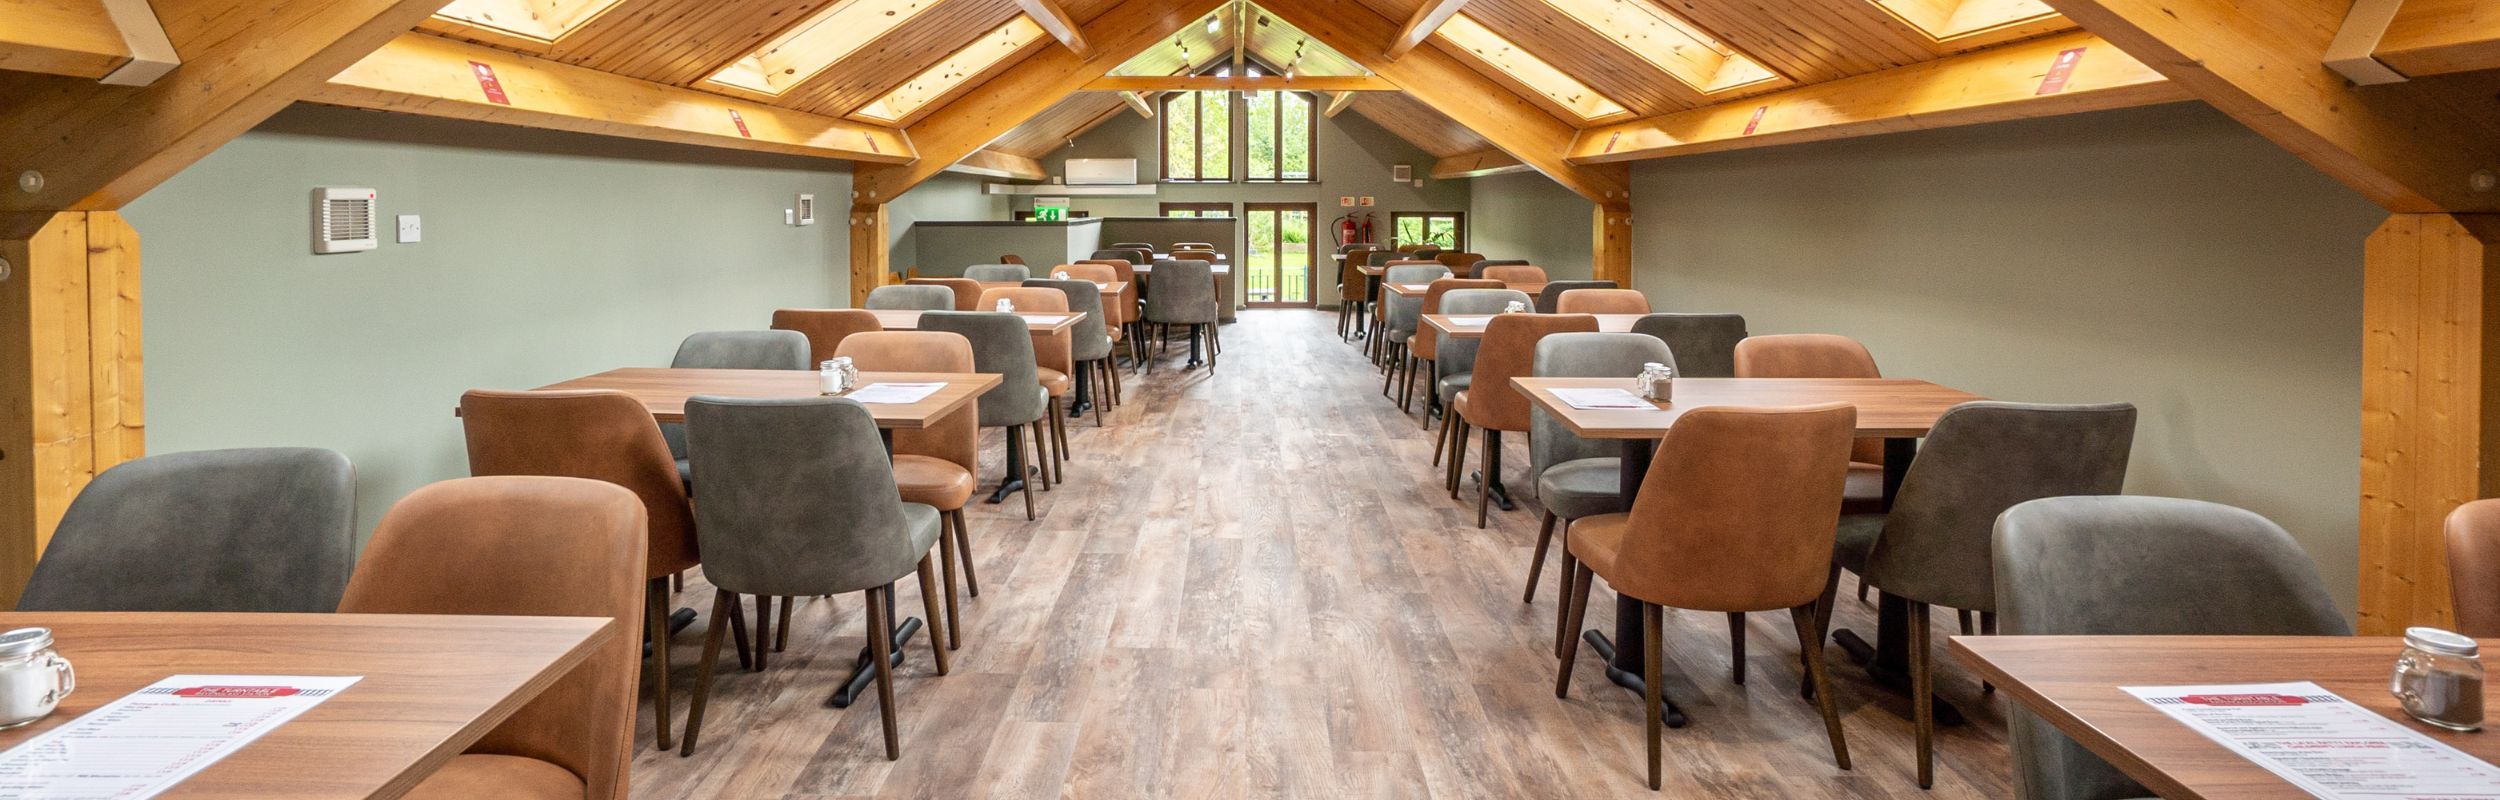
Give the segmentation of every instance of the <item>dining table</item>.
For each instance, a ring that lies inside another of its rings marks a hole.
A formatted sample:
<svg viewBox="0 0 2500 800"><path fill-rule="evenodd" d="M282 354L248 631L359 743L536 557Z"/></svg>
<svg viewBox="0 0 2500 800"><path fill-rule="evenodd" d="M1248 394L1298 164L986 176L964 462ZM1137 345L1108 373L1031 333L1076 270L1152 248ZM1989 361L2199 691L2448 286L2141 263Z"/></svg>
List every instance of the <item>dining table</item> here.
<svg viewBox="0 0 2500 800"><path fill-rule="evenodd" d="M1845 402L1856 407L1856 437L1883 440L1882 507L1890 509L1922 439L1945 411L1957 405L1988 398L1921 380L1886 378L1675 378L1670 402L1640 401L1644 407L1629 409L1577 409L1553 391L1557 389L1622 389L1638 397L1633 376L1620 377L1513 377L1512 386L1575 435L1584 439L1620 441L1619 490L1628 507L1637 495L1658 443L1681 415L1694 409L1718 406L1770 407ZM1905 599L1884 592L1879 600L1878 635L1872 646L1851 631L1836 631L1834 637L1878 685L1907 694L1911 687L1908 669L1909 609ZM1639 600L1618 593L1613 637L1591 629L1582 635L1608 662L1607 677L1618 685L1638 693L1643 690L1644 645ZM1940 724L1956 724L1961 714L1941 700L1934 706ZM1681 726L1682 713L1670 713L1670 722Z"/></svg>
<svg viewBox="0 0 2500 800"><path fill-rule="evenodd" d="M1099 290L1098 294L1106 306L1118 298L1129 286L1130 281L1094 282ZM1025 288L1021 281L977 281L982 290L1009 288Z"/></svg>
<svg viewBox="0 0 2500 800"><path fill-rule="evenodd" d="M76 688L49 717L0 734L0 748L14 748L107 704L173 675L357 677L355 683L155 796L173 800L397 797L408 792L610 641L631 629L610 618L420 615L149 612L0 612L0 629L43 627L52 630L56 651L75 667ZM72 747L60 755L75 766L82 754Z"/></svg>
<svg viewBox="0 0 2500 800"><path fill-rule="evenodd" d="M2409 719L2389 690L2390 673L2404 639L2390 636L1953 636L1947 639L1948 655L2032 713L2159 796L2171 800L2289 800L2313 795L2120 688L2311 682L2364 709L2485 762L2500 762L2500 736L2445 730ZM2500 698L2485 687L2483 707ZM2500 639L2479 642L2486 651L2500 646Z"/></svg>
<svg viewBox="0 0 2500 800"><path fill-rule="evenodd" d="M1457 340L1478 340L1484 336L1486 328L1494 315L1459 315L1430 314L1422 316L1424 323L1434 329L1437 335ZM1617 333L1631 332L1635 323L1648 315L1636 314L1595 314L1600 332Z"/></svg>
<svg viewBox="0 0 2500 800"><path fill-rule="evenodd" d="M1401 297L1422 297L1429 293L1431 283L1399 283L1388 285L1389 291ZM1546 283L1541 281L1533 282L1505 282L1505 288L1525 293L1533 297L1543 289Z"/></svg>

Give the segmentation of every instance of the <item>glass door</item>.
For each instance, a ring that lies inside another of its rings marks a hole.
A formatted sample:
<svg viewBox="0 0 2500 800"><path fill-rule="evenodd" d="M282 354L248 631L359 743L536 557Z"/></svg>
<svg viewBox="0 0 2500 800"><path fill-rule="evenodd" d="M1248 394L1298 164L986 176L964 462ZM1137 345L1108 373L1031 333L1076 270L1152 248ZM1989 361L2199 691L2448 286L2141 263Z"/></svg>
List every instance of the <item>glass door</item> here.
<svg viewBox="0 0 2500 800"><path fill-rule="evenodd" d="M1316 238L1317 205L1313 203L1248 203L1244 205L1246 241L1241 267L1245 272L1243 283L1247 304L1254 307L1309 307L1314 305L1313 243Z"/></svg>

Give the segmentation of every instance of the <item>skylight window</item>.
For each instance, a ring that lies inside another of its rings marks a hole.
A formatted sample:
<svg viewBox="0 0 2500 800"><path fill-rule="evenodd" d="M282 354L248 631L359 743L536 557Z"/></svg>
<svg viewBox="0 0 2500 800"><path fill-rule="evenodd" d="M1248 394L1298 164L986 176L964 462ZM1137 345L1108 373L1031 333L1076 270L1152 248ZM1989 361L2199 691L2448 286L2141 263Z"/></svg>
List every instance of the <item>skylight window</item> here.
<svg viewBox="0 0 2500 800"><path fill-rule="evenodd" d="M528 43L548 44L577 28L616 4L617 0L452 0L433 15L439 20L451 23L469 33L516 38Z"/></svg>
<svg viewBox="0 0 2500 800"><path fill-rule="evenodd" d="M1019 16L989 33L884 96L855 112L856 117L886 123L898 123L965 82L998 66L1006 59L1047 35L1029 16Z"/></svg>
<svg viewBox="0 0 2500 800"><path fill-rule="evenodd" d="M1936 40L1945 41L1974 36L2055 16L2058 12L2038 0L1874 0L1877 5Z"/></svg>
<svg viewBox="0 0 2500 800"><path fill-rule="evenodd" d="M776 96L804 82L883 35L914 18L940 0L843 0L821 11L710 77L711 82Z"/></svg>
<svg viewBox="0 0 2500 800"><path fill-rule="evenodd" d="M1450 18L1435 33L1583 120L1592 120L1627 113L1627 109L1461 13Z"/></svg>
<svg viewBox="0 0 2500 800"><path fill-rule="evenodd" d="M1649 0L1544 0L1548 4L1700 92L1713 93L1779 80L1779 76ZM1916 2L1920 0L1893 0L1897 2Z"/></svg>

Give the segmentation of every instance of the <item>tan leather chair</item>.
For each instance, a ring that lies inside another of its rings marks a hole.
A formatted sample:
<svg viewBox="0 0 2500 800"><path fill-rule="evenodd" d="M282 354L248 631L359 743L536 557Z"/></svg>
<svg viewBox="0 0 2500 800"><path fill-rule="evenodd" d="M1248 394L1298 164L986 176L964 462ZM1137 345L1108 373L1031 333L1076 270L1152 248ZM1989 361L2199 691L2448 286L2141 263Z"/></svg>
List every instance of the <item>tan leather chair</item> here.
<svg viewBox="0 0 2500 800"><path fill-rule="evenodd" d="M810 364L820 364L835 357L841 341L852 334L881 331L882 325L876 315L863 309L807 309L786 308L775 310L770 329L796 331L806 335L810 344Z"/></svg>
<svg viewBox="0 0 2500 800"><path fill-rule="evenodd" d="M978 281L965 278L914 277L907 280L906 284L947 286L954 291L956 302L955 311L973 311L982 310L979 298L983 288Z"/></svg>
<svg viewBox="0 0 2500 800"><path fill-rule="evenodd" d="M1644 631L1649 787L1661 786L1663 607L1732 613L1789 609L1811 685L1839 768L1850 768L1846 746L1813 624L1816 602L1825 584L1856 409L1843 403L1792 408L1705 407L1684 413L1664 437L1629 513L1586 517L1572 526L1563 565L1573 577L1567 631L1583 625L1592 578L1602 576L1615 591L1641 601ZM1559 665L1556 695L1565 698L1579 647L1570 647Z"/></svg>
<svg viewBox="0 0 2500 800"><path fill-rule="evenodd" d="M1544 283L1548 281L1546 273L1541 267L1526 265L1500 265L1483 267L1475 277L1511 284Z"/></svg>
<svg viewBox="0 0 2500 800"><path fill-rule="evenodd" d="M941 530L937 541L946 594L946 631L950 649L960 647L955 575L959 561L971 595L977 598L978 590L964 509L976 489L979 451L978 409L970 405L924 429L893 432L892 469L903 502L928 505L940 511ZM846 339L839 355L848 356L862 371L971 373L976 371L970 341L953 332L897 331L862 334Z"/></svg>
<svg viewBox="0 0 2500 800"><path fill-rule="evenodd" d="M1430 324L1418 324L1413 335L1402 346L1405 354L1393 368L1384 386L1384 396L1388 396L1390 384L1400 384L1397 400L1402 411L1410 410L1417 366L1433 366L1438 349L1438 333ZM1429 283L1418 316L1440 314L1441 301L1446 292L1462 289L1501 289L1506 287L1500 281L1453 278L1440 278Z"/></svg>
<svg viewBox="0 0 2500 800"><path fill-rule="evenodd" d="M1449 267L1457 277L1474 277L1473 273L1478 262L1485 260L1485 256L1479 253L1467 252L1442 252L1435 255L1433 259Z"/></svg>
<svg viewBox="0 0 2500 800"><path fill-rule="evenodd" d="M1490 487L1501 479L1501 432L1527 433L1532 425L1529 401L1511 385L1511 378L1532 375L1536 344L1545 336L1557 333L1599 331L1595 317L1584 315L1499 314L1489 321L1479 345L1470 388L1455 395L1452 412L1458 415L1447 482L1452 498L1456 498L1462 476L1468 427L1483 428L1484 467L1477 503L1478 528L1486 527Z"/></svg>
<svg viewBox="0 0 2500 800"><path fill-rule="evenodd" d="M1576 289L1561 293L1556 300L1556 313L1612 314L1648 314L1652 310L1645 295L1637 290L1623 289Z"/></svg>
<svg viewBox="0 0 2500 800"><path fill-rule="evenodd" d="M646 514L634 494L613 484L577 478L507 476L457 479L422 487L393 506L377 526L337 608L340 613L602 617L614 620L608 639L568 672L404 796L421 800L464 800L481 797L539 800L611 800L627 796L640 639L634 632L647 556Z"/></svg>
<svg viewBox="0 0 2500 800"><path fill-rule="evenodd" d="M1737 344L1734 353L1735 378L1881 378L1881 374L1872 356L1862 344L1848 337L1825 334L1783 334L1746 337ZM1851 451L1851 469L1843 501L1843 513L1881 513L1882 504L1883 439L1874 438L1858 439Z"/></svg>
<svg viewBox="0 0 2500 800"><path fill-rule="evenodd" d="M1038 378L1049 397L1049 410L1046 416L1053 445L1053 454L1042 463L1052 474L1052 483L1064 482L1064 459L1068 448L1063 416L1060 412L1063 398L1074 388L1074 369L1071 329L1033 338ZM984 290L980 298L981 309L994 309L999 299L1009 299L1019 313L1069 313L1066 294L1057 289L1044 287L1003 287Z"/></svg>
<svg viewBox="0 0 2500 800"><path fill-rule="evenodd" d="M2444 521L2450 588L2457 632L2477 638L2500 637L2500 500L2486 499L2462 504Z"/></svg>
<svg viewBox="0 0 2500 800"><path fill-rule="evenodd" d="M1121 294L1103 300L1105 330L1115 347L1112 361L1116 361L1117 345L1128 341L1128 325L1136 319L1137 309L1134 303L1119 302L1133 295L1135 288L1133 283L1124 287ZM1074 279L1106 284L1127 280L1121 277L1118 269L1112 265L1100 262L1087 261L1059 267L1056 271L1065 271ZM1109 376L1107 383L1110 391L1095 400L1117 406L1123 399L1123 391L1117 371L1106 364L1103 372Z"/></svg>
<svg viewBox="0 0 2500 800"><path fill-rule="evenodd" d="M1136 348L1142 344L1138 336L1141 317L1141 289L1133 263L1123 259L1090 259L1075 262L1080 265L1097 264L1111 267L1114 271L1116 281L1126 282L1125 287L1115 302L1106 305L1117 305L1117 313L1125 330L1119 335L1121 340L1131 343L1132 367L1141 362L1142 356Z"/></svg>
<svg viewBox="0 0 2500 800"><path fill-rule="evenodd" d="M1025 265L1026 263L1020 256L1013 254L1000 255L996 263L1020 265Z"/></svg>
<svg viewBox="0 0 2500 800"><path fill-rule="evenodd" d="M685 485L655 420L642 404L626 393L615 391L507 391L471 390L463 395L460 406L471 472L476 476L555 476L598 480L622 486L643 501L648 521L646 609L637 623L643 625L653 651L645 681L654 696L658 748L673 748L669 683L669 577L699 565L693 518Z"/></svg>

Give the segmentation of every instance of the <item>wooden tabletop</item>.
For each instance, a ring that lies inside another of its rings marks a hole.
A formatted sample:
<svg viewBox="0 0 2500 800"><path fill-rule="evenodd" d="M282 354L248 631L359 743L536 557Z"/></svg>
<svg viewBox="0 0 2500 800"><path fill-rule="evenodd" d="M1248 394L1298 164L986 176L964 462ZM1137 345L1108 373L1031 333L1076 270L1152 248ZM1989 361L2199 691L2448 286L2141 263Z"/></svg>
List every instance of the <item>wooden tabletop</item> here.
<svg viewBox="0 0 2500 800"><path fill-rule="evenodd" d="M1401 284L1389 284L1387 288L1392 292L1400 296L1419 297L1426 295L1429 290L1430 283L1403 283ZM1534 297L1546 284L1542 282L1507 282L1504 288L1524 292Z"/></svg>
<svg viewBox="0 0 2500 800"><path fill-rule="evenodd" d="M2500 762L2500 735L2446 731L2411 721L2388 691L2390 670L2403 641L2397 637L2127 636L1955 636L1947 644L1953 657L2022 705L2161 796L2171 800L2309 798L2309 794L2171 718L2117 687L2310 681L2354 703L2482 760ZM2500 697L2486 687L2486 708ZM2500 640L2482 640L2484 648L2500 647Z"/></svg>
<svg viewBox="0 0 2500 800"><path fill-rule="evenodd" d="M1555 388L1618 388L1634 391L1633 375L1616 378L1513 377L1511 384L1577 435L1589 439L1655 438L1663 435L1684 412L1710 406L1792 406L1844 401L1857 406L1856 434L1861 437L1923 437L1942 413L1955 405L1986 398L1919 380L1879 379L1677 378L1673 383L1672 403L1652 409L1581 410L1572 408L1550 392Z"/></svg>
<svg viewBox="0 0 2500 800"><path fill-rule="evenodd" d="M1230 274L1230 264L1222 263L1211 264L1211 271L1213 275L1220 276ZM1135 273L1142 276L1150 277L1153 270L1153 265L1149 263L1132 266Z"/></svg>
<svg viewBox="0 0 2500 800"><path fill-rule="evenodd" d="M1437 331L1439 335L1462 340L1482 339L1486 323L1464 324L1452 321L1452 315L1433 314L1423 316L1424 321ZM1600 332L1619 333L1631 332L1635 322L1647 315L1635 314L1596 314ZM1454 315L1469 318L1483 317L1489 319L1490 315Z"/></svg>
<svg viewBox="0 0 2500 800"><path fill-rule="evenodd" d="M616 390L635 396L659 422L684 422L684 403L693 395L780 398L820 396L819 376L813 370L777 370L621 368L545 386L539 390ZM938 373L862 372L862 385L884 382L942 382L949 384L916 404L867 404L879 427L890 429L923 429L976 401L980 395L1003 381L999 375L987 373Z"/></svg>
<svg viewBox="0 0 2500 800"><path fill-rule="evenodd" d="M1172 255L1168 252L1155 252L1149 254L1156 260L1172 260ZM1215 253L1215 259L1219 262L1228 260L1228 253ZM1142 267L1146 265L1137 265Z"/></svg>
<svg viewBox="0 0 2500 800"><path fill-rule="evenodd" d="M1387 267L1383 265L1358 265L1357 270L1364 275L1374 277L1380 277L1384 275ZM1342 260L1343 256L1341 255L1337 257Z"/></svg>
<svg viewBox="0 0 2500 800"><path fill-rule="evenodd" d="M1018 312L1017 315L1026 319L1029 332L1035 335L1045 335L1071 330L1084 316L1083 312ZM871 309L886 330L916 330L923 311L896 309Z"/></svg>
<svg viewBox="0 0 2500 800"><path fill-rule="evenodd" d="M162 798L390 798L403 794L539 694L621 629L608 618L207 613L0 613L0 628L48 626L77 673L77 689L50 717L23 728L0 732L0 747L11 747L170 675L198 674L362 676L356 684L158 796Z"/></svg>
<svg viewBox="0 0 2500 800"><path fill-rule="evenodd" d="M1101 297L1116 297L1124 291L1130 282L1124 281L1113 281L1109 282L1096 282ZM996 288L1023 288L1023 283L1016 281L981 281L977 284L984 290ZM1047 277L1038 274L1037 278Z"/></svg>

